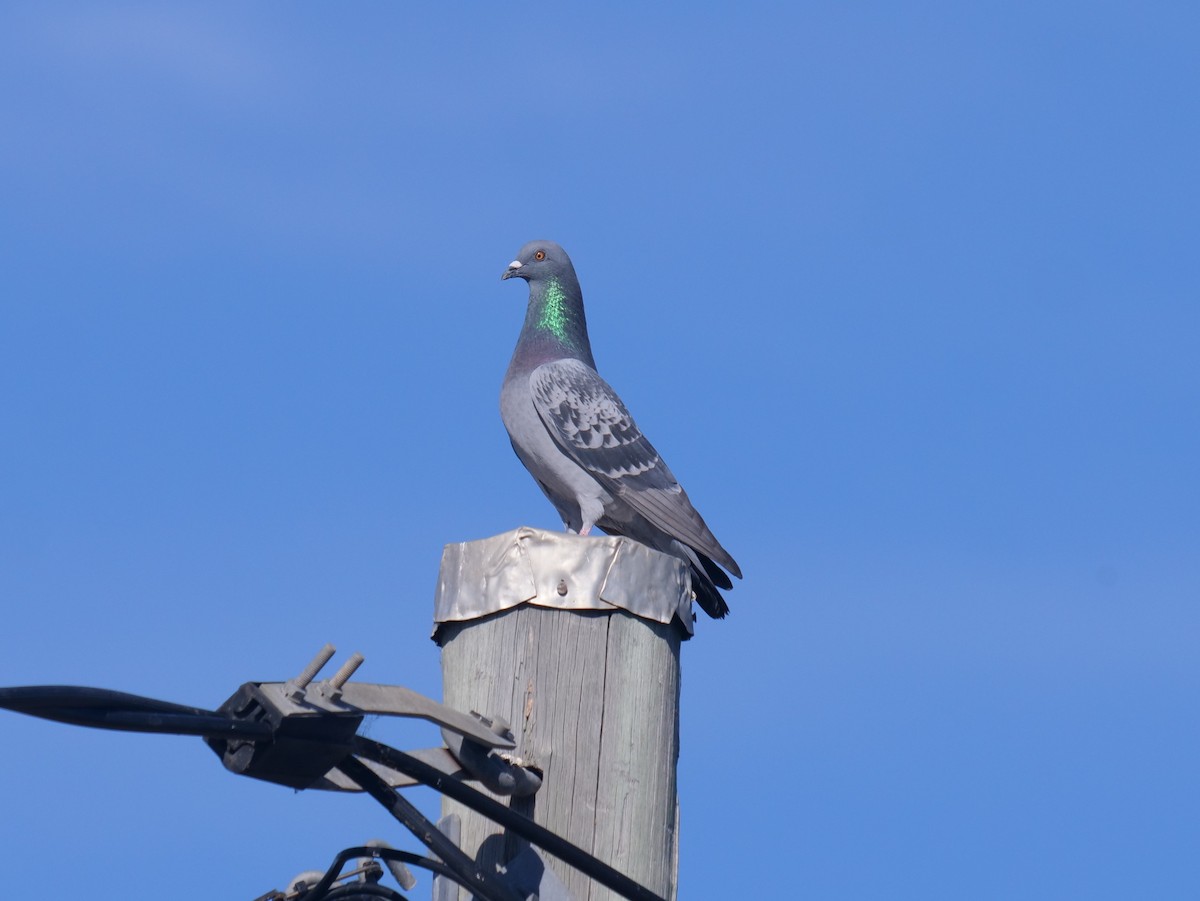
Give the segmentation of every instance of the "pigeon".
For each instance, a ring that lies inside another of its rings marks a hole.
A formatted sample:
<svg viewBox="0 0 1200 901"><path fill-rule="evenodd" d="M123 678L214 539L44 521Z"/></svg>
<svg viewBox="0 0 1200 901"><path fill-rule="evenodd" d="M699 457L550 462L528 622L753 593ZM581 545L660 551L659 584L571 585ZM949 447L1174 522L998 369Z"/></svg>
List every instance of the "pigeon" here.
<svg viewBox="0 0 1200 901"><path fill-rule="evenodd" d="M610 535L622 535L684 560L690 566L696 601L709 616L722 619L729 609L719 590L733 587L726 570L741 579L741 569L715 537L661 457L639 429L621 399L597 371L588 336L581 290L573 265L564 250L555 242L540 240L525 244L500 278L524 278L530 285L525 321L503 383L500 398L501 415L515 453L559 513L567 530L586 536L594 526Z"/></svg>

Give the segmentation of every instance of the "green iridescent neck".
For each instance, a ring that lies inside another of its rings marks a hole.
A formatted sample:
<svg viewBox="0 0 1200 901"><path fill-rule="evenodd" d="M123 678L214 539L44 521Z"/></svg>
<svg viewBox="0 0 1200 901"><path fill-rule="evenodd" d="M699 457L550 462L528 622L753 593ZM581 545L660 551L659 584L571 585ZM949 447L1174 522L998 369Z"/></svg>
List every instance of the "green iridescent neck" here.
<svg viewBox="0 0 1200 901"><path fill-rule="evenodd" d="M531 287L530 301L523 330L523 335L518 347L518 354L528 360L558 359L565 355L577 358L594 367L587 331L586 321L579 290L573 279L565 282L557 277L549 277L542 283Z"/></svg>
<svg viewBox="0 0 1200 901"><path fill-rule="evenodd" d="M570 317L566 297L558 278L551 278L547 282L540 305L540 309L536 324L537 329L551 332L558 340L568 344L574 344L569 333Z"/></svg>

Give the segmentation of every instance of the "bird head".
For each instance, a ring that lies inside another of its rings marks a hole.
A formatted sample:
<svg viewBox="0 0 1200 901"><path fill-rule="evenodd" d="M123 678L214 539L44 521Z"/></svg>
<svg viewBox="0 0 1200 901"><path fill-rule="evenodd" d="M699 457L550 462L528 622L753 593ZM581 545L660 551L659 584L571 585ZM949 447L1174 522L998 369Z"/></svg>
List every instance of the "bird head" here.
<svg viewBox="0 0 1200 901"><path fill-rule="evenodd" d="M529 242L522 247L515 258L507 267L501 276L502 280L514 277L519 277L531 282L553 276L561 276L568 272L573 273L571 261L562 247L552 241L539 240Z"/></svg>

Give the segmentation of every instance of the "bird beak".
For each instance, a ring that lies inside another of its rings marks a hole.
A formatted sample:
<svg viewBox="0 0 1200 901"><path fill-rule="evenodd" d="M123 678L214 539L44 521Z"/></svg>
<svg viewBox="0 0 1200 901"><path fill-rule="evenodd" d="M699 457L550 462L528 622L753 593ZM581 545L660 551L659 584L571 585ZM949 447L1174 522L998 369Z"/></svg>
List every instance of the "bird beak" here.
<svg viewBox="0 0 1200 901"><path fill-rule="evenodd" d="M513 260L502 274L501 279L505 280L519 274L519 271L522 266L521 262L517 260Z"/></svg>

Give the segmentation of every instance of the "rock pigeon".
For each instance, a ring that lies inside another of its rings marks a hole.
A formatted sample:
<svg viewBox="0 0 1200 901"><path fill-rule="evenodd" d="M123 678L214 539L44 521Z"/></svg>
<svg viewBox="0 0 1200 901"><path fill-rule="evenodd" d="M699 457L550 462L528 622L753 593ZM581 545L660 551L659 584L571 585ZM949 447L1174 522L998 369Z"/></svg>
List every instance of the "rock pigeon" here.
<svg viewBox="0 0 1200 901"><path fill-rule="evenodd" d="M690 565L697 603L713 618L725 617L729 608L717 589L733 587L723 568L741 579L740 567L716 539L658 453L641 432L618 395L597 372L588 337L580 285L570 259L560 246L550 241L532 241L522 248L500 278L523 277L529 284L529 301L524 323L501 389L500 408L514 451L558 511L567 529L585 536L594 525L608 534L623 535L682 559Z"/></svg>

